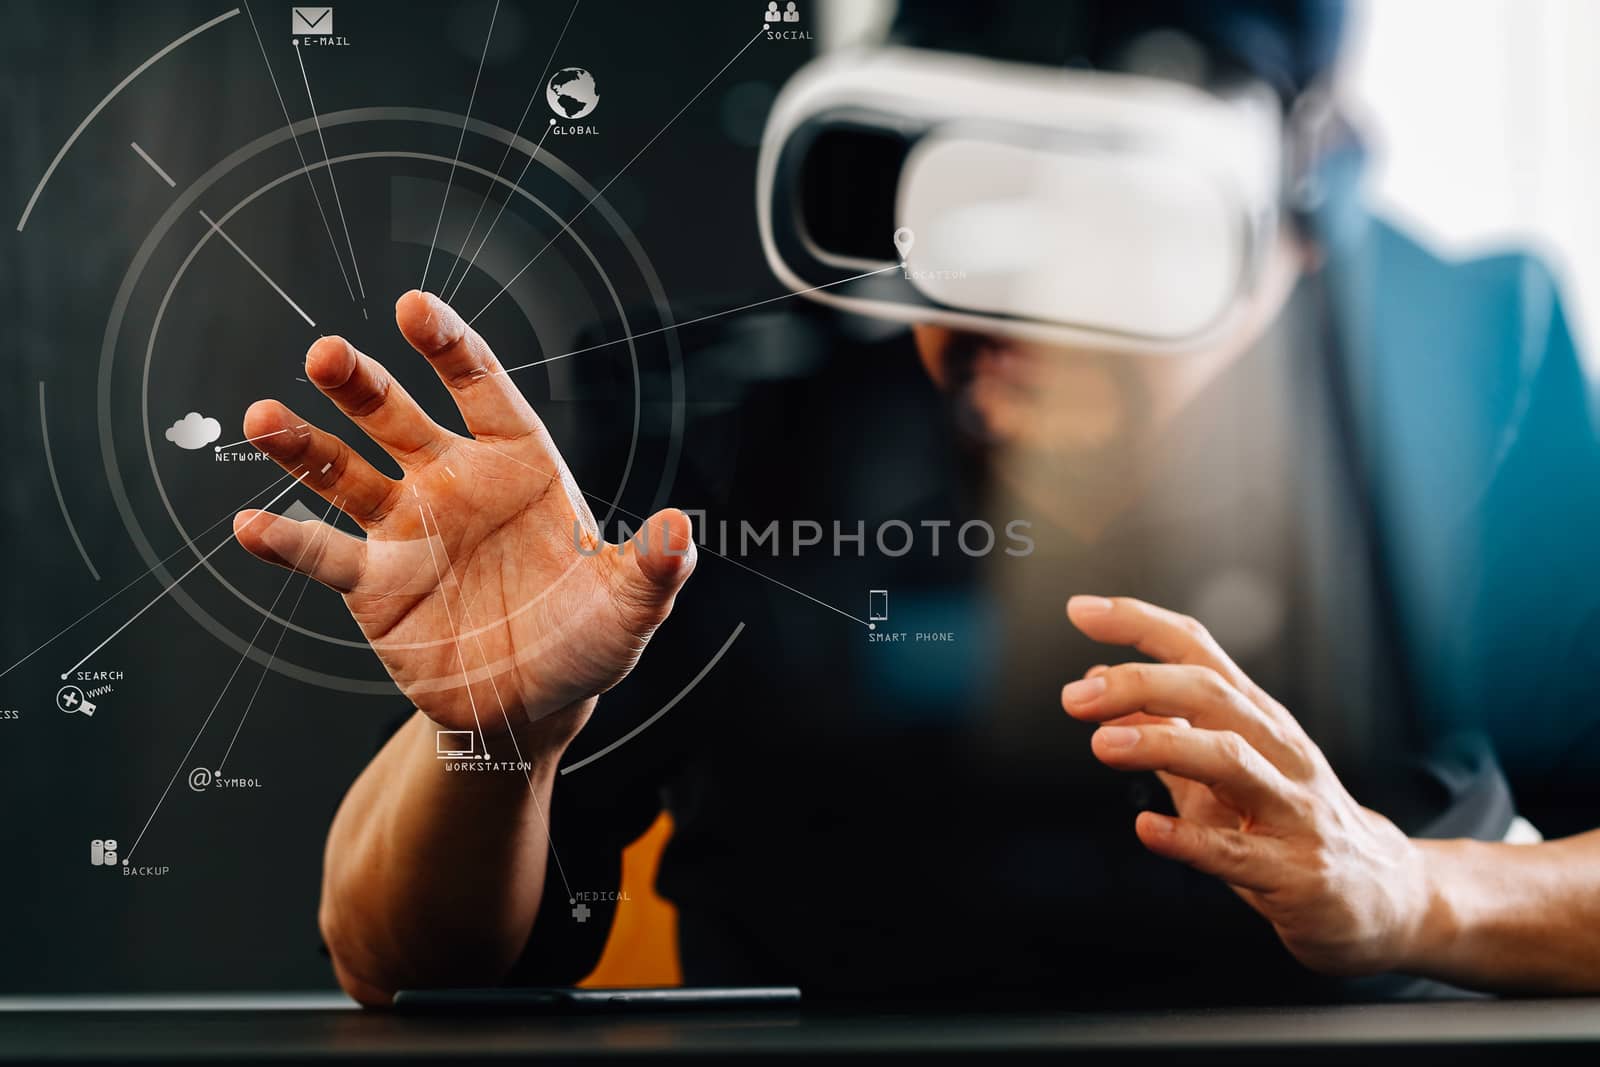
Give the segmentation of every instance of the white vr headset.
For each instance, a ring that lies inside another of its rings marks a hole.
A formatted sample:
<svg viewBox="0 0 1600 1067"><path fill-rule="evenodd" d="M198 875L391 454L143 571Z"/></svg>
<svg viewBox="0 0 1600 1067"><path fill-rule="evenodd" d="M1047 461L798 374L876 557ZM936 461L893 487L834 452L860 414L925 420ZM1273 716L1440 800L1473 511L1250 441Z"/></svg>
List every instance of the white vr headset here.
<svg viewBox="0 0 1600 1067"><path fill-rule="evenodd" d="M1139 352L1192 350L1227 330L1257 284L1276 230L1284 170L1280 114L1276 100L1244 94L1229 100L1175 82L1125 74L1053 69L909 49L896 48L814 60L790 81L771 109L758 164L758 216L765 255L777 276L794 291L842 309L904 321Z"/></svg>

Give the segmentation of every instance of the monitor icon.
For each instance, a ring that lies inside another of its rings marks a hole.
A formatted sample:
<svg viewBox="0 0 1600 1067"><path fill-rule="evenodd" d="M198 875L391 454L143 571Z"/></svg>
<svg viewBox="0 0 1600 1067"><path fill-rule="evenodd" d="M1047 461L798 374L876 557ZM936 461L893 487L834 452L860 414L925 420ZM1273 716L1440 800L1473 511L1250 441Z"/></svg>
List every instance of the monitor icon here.
<svg viewBox="0 0 1600 1067"><path fill-rule="evenodd" d="M470 757L474 755L474 734L470 731L437 730L436 735L436 757L442 759Z"/></svg>

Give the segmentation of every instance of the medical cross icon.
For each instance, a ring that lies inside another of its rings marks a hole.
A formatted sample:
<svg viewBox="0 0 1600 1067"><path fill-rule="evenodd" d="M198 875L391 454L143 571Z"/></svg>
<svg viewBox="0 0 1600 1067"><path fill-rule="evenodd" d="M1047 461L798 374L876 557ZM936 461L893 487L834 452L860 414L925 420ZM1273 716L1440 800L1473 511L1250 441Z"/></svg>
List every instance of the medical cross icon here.
<svg viewBox="0 0 1600 1067"><path fill-rule="evenodd" d="M572 914L575 920L580 923L584 923L592 913L590 908L584 903L580 902L572 908Z"/></svg>

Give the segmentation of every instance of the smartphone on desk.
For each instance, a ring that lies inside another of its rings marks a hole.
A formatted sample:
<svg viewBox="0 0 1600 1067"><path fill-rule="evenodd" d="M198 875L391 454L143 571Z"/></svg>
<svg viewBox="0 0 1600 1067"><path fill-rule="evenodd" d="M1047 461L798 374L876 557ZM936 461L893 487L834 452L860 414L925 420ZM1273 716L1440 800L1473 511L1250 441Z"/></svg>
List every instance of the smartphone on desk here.
<svg viewBox="0 0 1600 1067"><path fill-rule="evenodd" d="M592 1013L667 1012L797 1006L802 994L796 986L763 987L669 987L594 989L571 987L550 987L402 990L393 995L393 1007L400 1011L423 1012L493 1012L553 1015Z"/></svg>

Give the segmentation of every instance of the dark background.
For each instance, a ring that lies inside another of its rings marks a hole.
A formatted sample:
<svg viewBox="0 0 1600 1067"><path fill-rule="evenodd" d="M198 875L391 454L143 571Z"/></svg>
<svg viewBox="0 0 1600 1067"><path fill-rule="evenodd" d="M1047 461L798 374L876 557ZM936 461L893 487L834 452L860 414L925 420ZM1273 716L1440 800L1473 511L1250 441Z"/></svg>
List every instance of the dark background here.
<svg viewBox="0 0 1600 1067"><path fill-rule="evenodd" d="M88 665L127 669L129 677L92 720L54 710L58 674L162 588L147 576L0 680L0 742L0 991L317 988L333 985L314 926L323 833L340 796L403 704L398 698L337 693L268 672L227 771L262 778L262 790L196 794L183 781L189 767L214 762L262 668L247 661L190 762L179 761L239 658L167 596ZM108 310L135 250L187 183L237 147L284 125L249 22L242 14L190 41L146 71L96 118L56 170L21 234L14 223L53 154L98 100L145 57L231 4L11 4L0 49L0 104L8 152L0 167L7 416L0 425L8 465L0 500L0 549L7 561L0 670L146 570L109 498L96 427L94 390ZM755 147L773 91L809 54L806 43L756 43L605 194L646 250L680 319L778 294L761 256L752 211ZM758 28L760 3L581 2L551 70L576 64L595 72L603 103L589 119L602 134L550 146L596 188L605 184ZM319 113L376 105L465 111L493 2L431 4L337 2L336 30L352 47L306 53ZM371 323L354 323L325 238L304 189L293 192L295 223L274 231L268 212L229 228L297 299L335 309L364 347L395 346L388 309L412 263L386 272L385 250L356 241L367 275ZM245 313L254 306L285 310L254 275L213 242L185 285L216 303L190 336L222 354L294 367L310 334L261 326ZM514 128L570 6L566 1L503 0L472 117ZM288 41L289 4L250 5L294 120L309 115ZM177 767L181 772L138 849L136 863L171 867L165 877L138 879L85 864L90 838L116 837L126 852ZM50 435L65 498L102 580L91 578L65 530L52 492L42 446L37 384L47 381ZM230 545L216 559L270 597L280 582L264 567L254 579ZM451 153L452 130L416 130L417 150ZM169 190L128 147L136 139L179 183ZM336 625L337 599L312 589L307 609ZM174 529L147 523L158 556L181 546ZM151 300L141 293L127 329L142 342ZM239 474L237 498L270 480L267 467ZM531 140L550 115L540 92L524 132ZM469 138L468 154L492 168L501 152ZM213 596L210 575L199 571L196 596ZM224 442L237 438L238 412L224 420ZM206 371L225 385L231 368L215 362ZM605 266L626 272L614 245ZM351 147L327 131L333 155ZM213 518L239 501L216 498ZM321 157L313 139L301 140L309 159ZM144 457L118 454L131 470ZM197 539L208 548L226 530Z"/></svg>

